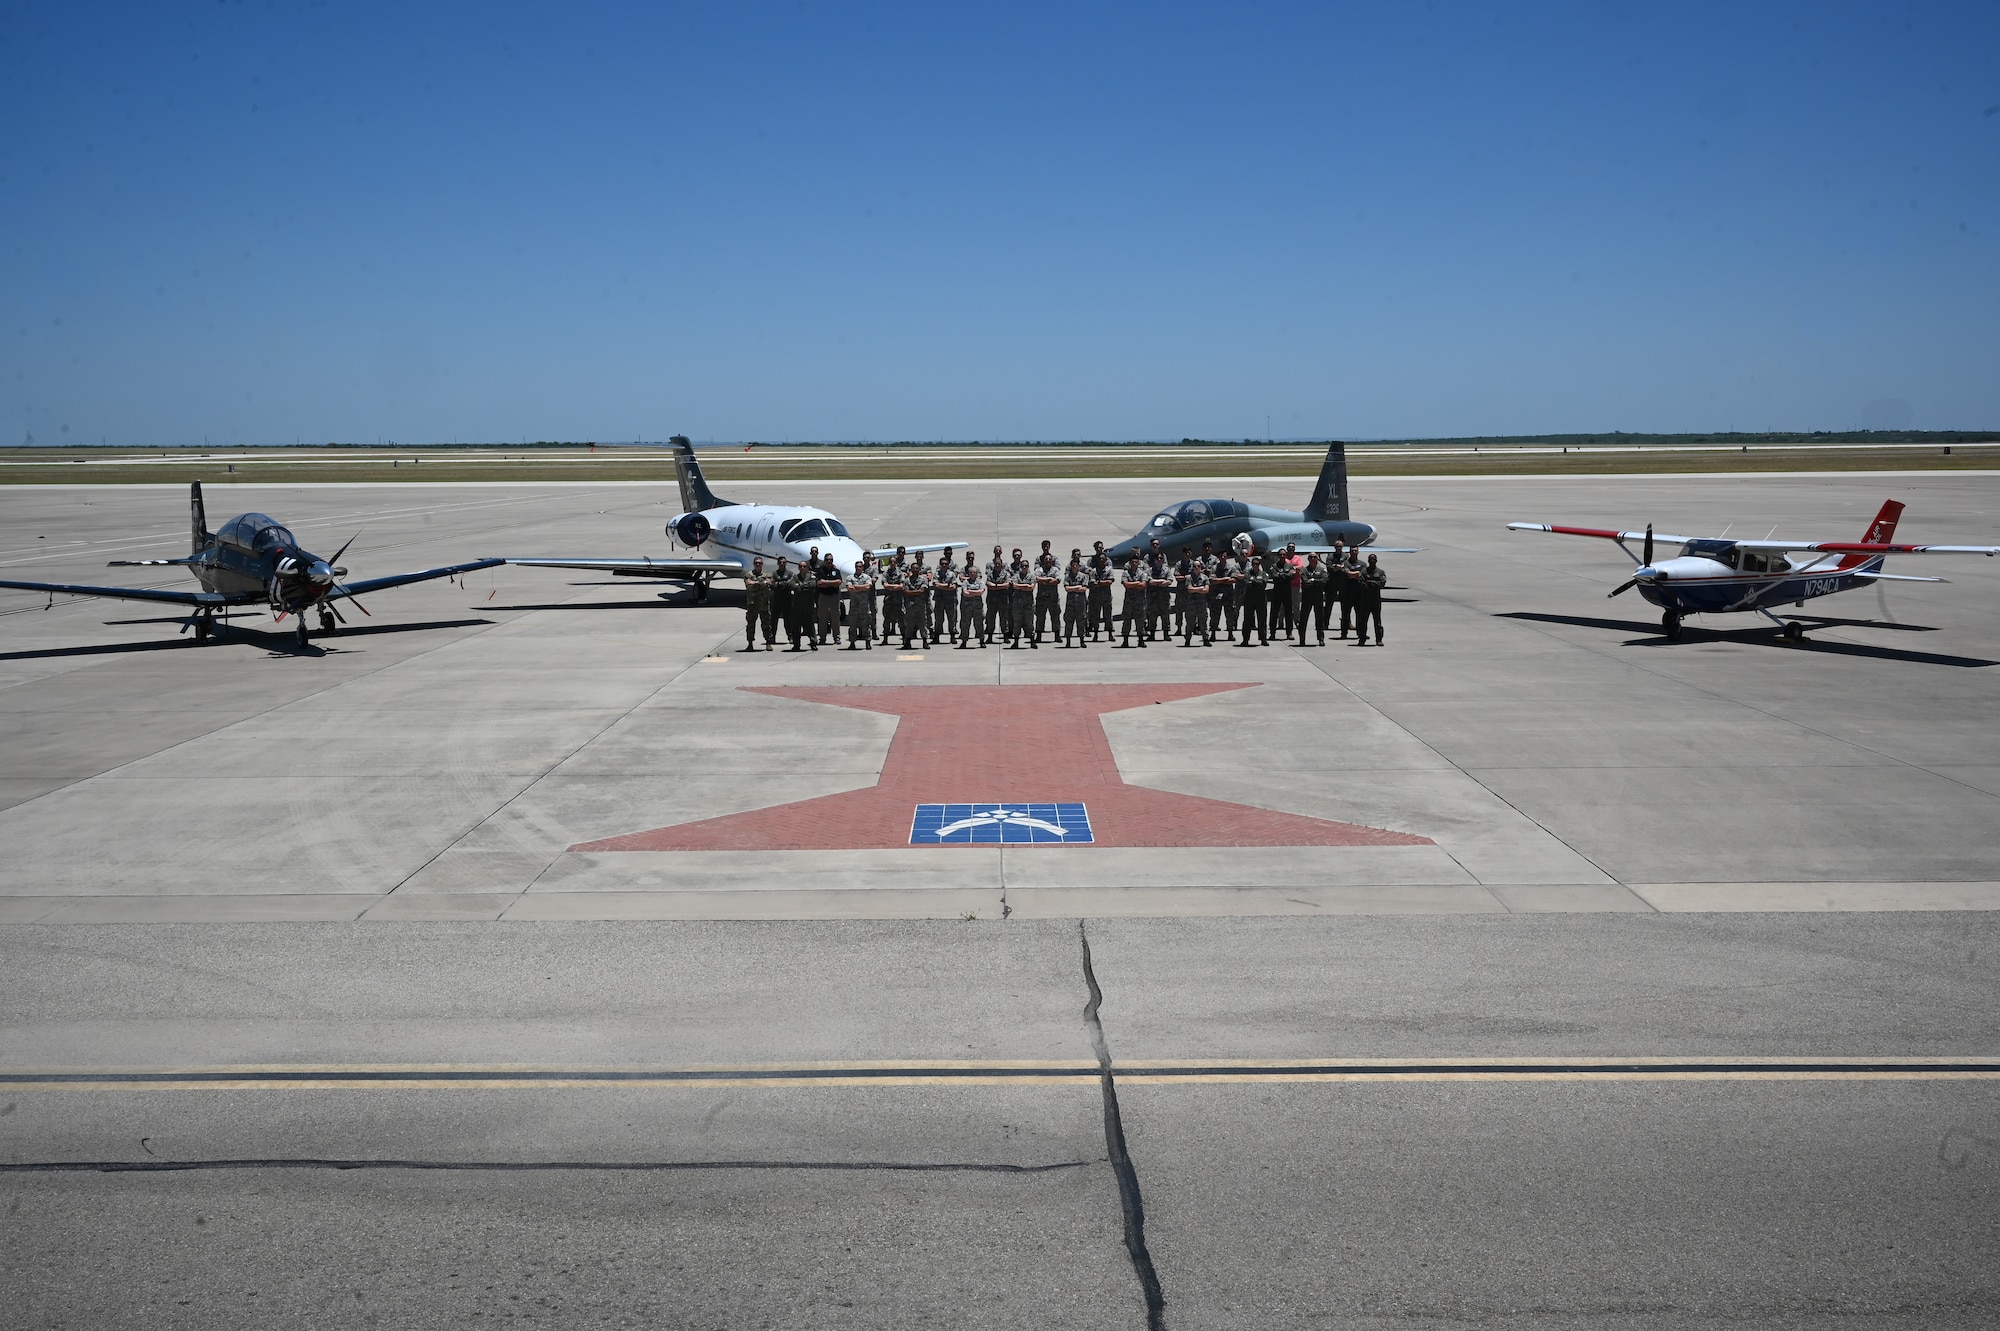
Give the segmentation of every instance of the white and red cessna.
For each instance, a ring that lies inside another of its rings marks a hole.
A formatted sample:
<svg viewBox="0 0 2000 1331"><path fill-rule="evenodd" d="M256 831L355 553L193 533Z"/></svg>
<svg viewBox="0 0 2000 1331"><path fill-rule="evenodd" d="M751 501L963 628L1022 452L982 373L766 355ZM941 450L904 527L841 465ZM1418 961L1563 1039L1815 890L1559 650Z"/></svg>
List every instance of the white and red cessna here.
<svg viewBox="0 0 2000 1331"><path fill-rule="evenodd" d="M2000 546L1970 546L1895 544L1891 539L1905 505L1890 499L1883 506L1859 542L1698 538L1654 533L1650 524L1642 533L1516 522L1507 524L1509 529L1586 536L1616 541L1638 565L1632 578L1608 594L1613 597L1636 586L1646 600L1663 609L1663 631L1670 640L1680 639L1683 615L1756 611L1778 625L1787 641L1800 641L1804 627L1798 620L1782 621L1768 608L1889 581L1941 583L1945 579L1882 572L1888 554L2000 554ZM1680 555L1655 561L1655 541L1682 546ZM1634 554L1626 541L1643 540L1643 553Z"/></svg>

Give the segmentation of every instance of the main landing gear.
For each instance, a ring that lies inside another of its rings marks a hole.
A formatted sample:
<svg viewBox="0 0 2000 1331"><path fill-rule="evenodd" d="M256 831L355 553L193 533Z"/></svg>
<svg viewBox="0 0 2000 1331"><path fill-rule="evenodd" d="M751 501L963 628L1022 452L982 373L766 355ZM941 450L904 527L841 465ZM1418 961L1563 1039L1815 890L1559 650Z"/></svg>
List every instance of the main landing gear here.
<svg viewBox="0 0 2000 1331"><path fill-rule="evenodd" d="M708 599L710 579L704 575L696 575L693 579L694 600L696 604L702 604Z"/></svg>
<svg viewBox="0 0 2000 1331"><path fill-rule="evenodd" d="M1782 637L1789 643L1797 644L1803 640L1803 625L1798 621L1794 620L1786 622L1782 630Z"/></svg>
<svg viewBox="0 0 2000 1331"><path fill-rule="evenodd" d="M1682 637L1682 616L1679 612L1669 610L1663 615L1662 630L1665 637L1670 641L1679 641Z"/></svg>

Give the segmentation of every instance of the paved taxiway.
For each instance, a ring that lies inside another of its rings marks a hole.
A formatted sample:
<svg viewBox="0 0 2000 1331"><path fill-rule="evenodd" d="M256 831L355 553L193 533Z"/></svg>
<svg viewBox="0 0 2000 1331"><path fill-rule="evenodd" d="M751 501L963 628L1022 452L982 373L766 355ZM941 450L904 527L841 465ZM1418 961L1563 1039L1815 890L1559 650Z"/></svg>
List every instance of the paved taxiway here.
<svg viewBox="0 0 2000 1331"><path fill-rule="evenodd" d="M2000 477L1362 481L1356 511L1427 554L1394 560L1389 648L738 655L737 609L665 607L649 586L510 571L371 597L364 630L300 658L276 634L194 649L134 606L0 599L1 865L0 1124L8 1325L474 1324L503 1317L733 1325L1143 1325L1142 1271L1156 1273L1166 1325L1990 1325L2000 1305L1993 1197L2000 1151L1996 1038L1994 663L2000 659L2000 561L1931 561L1954 585L1854 594L1807 607L1839 620L1796 649L1739 620L1698 621L1686 643L1659 643L1609 547L1505 533L1505 519L1850 535L1892 494L1912 540L1991 541ZM891 718L740 692L740 685L1119 682L1244 681L1258 686L1104 718L1126 781L1424 836L1432 846L575 854L568 844L873 784L891 740ZM665 487L219 488L210 509L266 508L319 548L366 530L347 562L362 576L486 553L646 553L674 502ZM1070 545L1131 530L1160 502L1202 490L1291 503L1298 484L755 486L827 504L863 534ZM103 559L178 551L184 500L174 489L0 490L0 562L50 581L101 577ZM1597 1061L1654 1059L1684 1070L1640 1079L1576 1070ZM1397 1078L1334 1079L1329 1060L1403 1063ZM140 1071L232 1076L231 1084L131 1082ZM34 1080L55 1068L109 1079L84 1088Z"/></svg>

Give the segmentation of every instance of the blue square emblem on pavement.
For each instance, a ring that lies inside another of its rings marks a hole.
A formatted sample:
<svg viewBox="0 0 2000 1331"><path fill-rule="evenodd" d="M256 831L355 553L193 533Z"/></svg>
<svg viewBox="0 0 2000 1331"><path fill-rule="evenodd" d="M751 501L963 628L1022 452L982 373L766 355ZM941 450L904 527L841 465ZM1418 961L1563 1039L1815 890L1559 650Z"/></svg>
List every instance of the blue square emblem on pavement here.
<svg viewBox="0 0 2000 1331"><path fill-rule="evenodd" d="M910 838L911 845L964 844L1089 844L1094 840L1084 803L992 803L921 804L916 806Z"/></svg>

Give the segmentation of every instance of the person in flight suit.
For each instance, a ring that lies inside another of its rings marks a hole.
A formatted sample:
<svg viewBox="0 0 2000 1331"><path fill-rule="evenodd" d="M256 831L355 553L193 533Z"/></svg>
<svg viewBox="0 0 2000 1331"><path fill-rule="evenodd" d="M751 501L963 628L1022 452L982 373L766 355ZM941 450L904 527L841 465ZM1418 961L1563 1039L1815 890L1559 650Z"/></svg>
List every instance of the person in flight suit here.
<svg viewBox="0 0 2000 1331"><path fill-rule="evenodd" d="M842 588L844 579L831 554L821 558L816 587L816 639L835 647L839 647Z"/></svg>
<svg viewBox="0 0 2000 1331"><path fill-rule="evenodd" d="M1347 586L1348 575L1343 544L1339 538L1335 538L1331 552L1326 559L1326 570L1328 578L1328 598L1331 606L1337 609L1339 614L1339 636L1345 638L1349 633L1350 602Z"/></svg>
<svg viewBox="0 0 2000 1331"><path fill-rule="evenodd" d="M855 650L857 642L864 643L870 651L876 635L876 612L875 605L876 575L871 554L863 552L853 571L843 580L848 597L849 650Z"/></svg>
<svg viewBox="0 0 2000 1331"><path fill-rule="evenodd" d="M1100 631L1107 640L1114 634L1112 619L1112 588L1116 580L1116 573L1111 560L1105 551L1103 541L1094 542L1094 552L1086 566L1091 578L1087 616L1091 640L1097 641Z"/></svg>
<svg viewBox="0 0 2000 1331"><path fill-rule="evenodd" d="M898 552L888 563L880 575L882 632L885 643L902 632L905 596L905 582L908 570L899 546Z"/></svg>
<svg viewBox="0 0 2000 1331"><path fill-rule="evenodd" d="M1290 636L1295 619L1292 595L1292 581L1295 570L1296 545L1288 545L1284 551L1273 550L1265 556L1265 571L1270 578L1269 597L1269 617L1271 634L1276 639Z"/></svg>
<svg viewBox="0 0 2000 1331"><path fill-rule="evenodd" d="M1148 591L1147 636L1149 640L1156 638L1163 640L1170 634L1170 600L1173 584L1172 572L1157 538L1153 542L1153 552L1148 561Z"/></svg>
<svg viewBox="0 0 2000 1331"><path fill-rule="evenodd" d="M1197 557L1191 549L1184 549L1181 558L1174 564L1174 586L1173 619L1168 633L1169 637L1181 634L1184 629L1188 598L1187 584L1189 573L1196 563Z"/></svg>
<svg viewBox="0 0 2000 1331"><path fill-rule="evenodd" d="M978 637L981 648L987 647L985 604L987 587L985 579L973 553L968 550L964 558L964 566L959 576L960 610L957 649L964 649L972 637Z"/></svg>
<svg viewBox="0 0 2000 1331"><path fill-rule="evenodd" d="M1225 637L1234 638L1238 616L1239 564L1226 550L1218 559L1211 583L1211 628L1220 627Z"/></svg>
<svg viewBox="0 0 2000 1331"><path fill-rule="evenodd" d="M1344 599L1342 603L1342 638L1346 637L1350 617L1358 614L1362 578L1364 571L1358 547L1349 546L1342 563Z"/></svg>
<svg viewBox="0 0 2000 1331"><path fill-rule="evenodd" d="M1366 566L1357 578L1350 578L1356 585L1356 625L1358 645L1367 645L1369 621L1373 618L1377 645L1384 645L1381 612L1383 592L1386 587L1386 572L1378 563L1377 556L1371 553L1367 558Z"/></svg>
<svg viewBox="0 0 2000 1331"><path fill-rule="evenodd" d="M804 644L816 652L818 645L813 635L812 619L817 593L817 555L816 551L794 568L788 589L788 609L787 632L794 651L804 650Z"/></svg>
<svg viewBox="0 0 2000 1331"><path fill-rule="evenodd" d="M932 638L934 644L955 643L958 637L958 623L960 611L960 581L958 572L952 562L950 550L940 552L932 587Z"/></svg>
<svg viewBox="0 0 2000 1331"><path fill-rule="evenodd" d="M1204 646L1213 645L1213 634L1210 623L1211 580L1207 568L1199 558L1192 562L1187 576L1186 599L1186 610L1183 620L1183 646L1190 646L1195 635L1202 636Z"/></svg>
<svg viewBox="0 0 2000 1331"><path fill-rule="evenodd" d="M1149 603L1148 572L1139 554L1135 552L1130 557L1122 579L1123 590L1121 647L1131 647L1136 626L1139 648L1147 646L1145 619Z"/></svg>
<svg viewBox="0 0 2000 1331"><path fill-rule="evenodd" d="M1011 609L1011 585L1010 572L1001 545L993 547L993 558L984 567L984 578L987 588L983 646L1004 637Z"/></svg>
<svg viewBox="0 0 2000 1331"><path fill-rule="evenodd" d="M1082 565L1080 554L1073 552L1069 565L1063 576L1064 610L1062 645L1068 647L1072 631L1075 635L1077 648L1086 649L1088 644L1088 603L1091 586L1091 575Z"/></svg>
<svg viewBox="0 0 2000 1331"><path fill-rule="evenodd" d="M1316 628L1318 645L1324 645L1329 613L1329 574L1318 553L1307 555L1306 564L1300 575L1302 595L1301 603L1300 640L1302 646L1309 623Z"/></svg>
<svg viewBox="0 0 2000 1331"><path fill-rule="evenodd" d="M1034 571L1022 555L1021 549L1017 547L1013 551L1009 566L1010 598L1010 616L1008 629L1009 647L1018 648L1023 637L1031 637L1031 623Z"/></svg>
<svg viewBox="0 0 2000 1331"><path fill-rule="evenodd" d="M759 626L763 628L767 650L774 649L775 631L771 600L772 578L765 573L762 556L756 556L753 560L750 572L744 579L746 612L745 628L746 638L746 652L755 652Z"/></svg>
<svg viewBox="0 0 2000 1331"><path fill-rule="evenodd" d="M932 580L924 561L923 553L919 552L904 582L905 604L903 619L904 649L910 650L913 636L917 646L928 646L930 629L928 613Z"/></svg>
<svg viewBox="0 0 2000 1331"><path fill-rule="evenodd" d="M1249 560L1248 569L1242 578L1243 598L1241 621L1242 625L1242 646L1252 645L1253 630L1260 639L1259 645L1268 645L1269 639L1267 608L1270 580L1263 567L1262 557L1252 555Z"/></svg>
<svg viewBox="0 0 2000 1331"><path fill-rule="evenodd" d="M1033 643L1038 646L1042 638L1042 629L1046 621L1051 640L1057 640L1061 632L1061 588L1064 577L1054 557L1047 549L1049 543L1045 541L1043 553L1038 557L1035 578L1034 622Z"/></svg>

